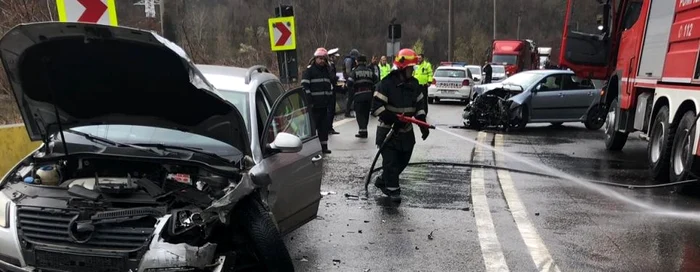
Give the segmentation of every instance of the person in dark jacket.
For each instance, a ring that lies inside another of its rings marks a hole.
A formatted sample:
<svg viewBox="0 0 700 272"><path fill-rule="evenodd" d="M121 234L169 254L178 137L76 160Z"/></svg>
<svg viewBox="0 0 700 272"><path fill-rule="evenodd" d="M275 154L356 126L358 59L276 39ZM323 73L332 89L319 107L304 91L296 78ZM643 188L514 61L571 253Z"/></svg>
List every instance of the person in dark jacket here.
<svg viewBox="0 0 700 272"><path fill-rule="evenodd" d="M378 76L367 65L367 56L362 55L357 58L357 66L350 74L347 81L348 83L348 88L353 90L355 110L359 131L355 136L359 138L368 138L367 124L368 125L371 106L372 95L374 90L374 86L378 81Z"/></svg>
<svg viewBox="0 0 700 272"><path fill-rule="evenodd" d="M343 76L346 80L348 78L350 73L356 66L356 59L360 54L357 49L352 49L346 57L345 56L343 67ZM347 101L346 106L345 117L352 117L351 113L353 108L353 97L352 90L348 88L347 97Z"/></svg>
<svg viewBox="0 0 700 272"><path fill-rule="evenodd" d="M391 138L387 142L381 152L383 172L375 181L375 186L394 201L401 201L401 195L399 181L399 175L408 165L415 143L415 137L412 124L401 122L396 115L401 114L424 121L426 120L425 102L426 98L422 92L418 80L413 77L414 66L418 64L418 56L412 49L401 49L393 61L398 70L393 71L379 83L378 89L374 93L374 98L372 110L374 116L378 116L380 122L377 128L376 144L381 145L392 128L394 131ZM422 139L425 140L429 134L428 128L421 127Z"/></svg>
<svg viewBox="0 0 700 272"><path fill-rule="evenodd" d="M333 86L333 93L328 110L329 117L328 118L328 125L329 131L328 129L330 135L339 134L333 127L333 122L335 117L336 103L336 94L340 88L337 84L338 80L337 74L337 70L335 61L335 57L340 56L337 54L338 48L335 48L328 51L328 65L330 72L331 77L333 78L332 82Z"/></svg>
<svg viewBox="0 0 700 272"><path fill-rule="evenodd" d="M328 67L327 50L324 48L318 48L314 54L315 59L314 63L310 64L303 73L301 83L302 87L310 99L312 106L312 114L324 155L332 153L328 148L328 108L333 92L333 88L332 84L333 78Z"/></svg>
<svg viewBox="0 0 700 272"><path fill-rule="evenodd" d="M484 79L483 84L487 84L492 82L492 69L491 64L487 61L486 61L484 66L483 66L482 70L484 74Z"/></svg>

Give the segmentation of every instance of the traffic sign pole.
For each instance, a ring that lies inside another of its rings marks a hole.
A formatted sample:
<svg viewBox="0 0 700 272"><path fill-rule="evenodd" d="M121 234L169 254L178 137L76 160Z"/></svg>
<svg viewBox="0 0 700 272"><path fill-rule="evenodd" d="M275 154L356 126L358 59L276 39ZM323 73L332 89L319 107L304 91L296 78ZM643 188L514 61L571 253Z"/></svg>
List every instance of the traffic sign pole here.
<svg viewBox="0 0 700 272"><path fill-rule="evenodd" d="M283 84L289 84L297 82L298 76L298 66L296 48L296 33L293 10L292 6L284 5L280 4L275 9L275 17L268 20L271 45L271 50L277 53L278 63L280 78Z"/></svg>

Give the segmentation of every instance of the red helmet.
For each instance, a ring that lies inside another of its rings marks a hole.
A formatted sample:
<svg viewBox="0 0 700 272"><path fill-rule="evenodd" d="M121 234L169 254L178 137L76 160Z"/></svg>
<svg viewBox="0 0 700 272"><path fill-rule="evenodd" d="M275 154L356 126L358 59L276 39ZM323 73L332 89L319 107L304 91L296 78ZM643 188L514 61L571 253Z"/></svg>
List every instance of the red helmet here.
<svg viewBox="0 0 700 272"><path fill-rule="evenodd" d="M414 66L418 64L418 57L414 50L406 48L404 48L399 51L394 60L394 64L397 68L398 69L403 69L410 66Z"/></svg>

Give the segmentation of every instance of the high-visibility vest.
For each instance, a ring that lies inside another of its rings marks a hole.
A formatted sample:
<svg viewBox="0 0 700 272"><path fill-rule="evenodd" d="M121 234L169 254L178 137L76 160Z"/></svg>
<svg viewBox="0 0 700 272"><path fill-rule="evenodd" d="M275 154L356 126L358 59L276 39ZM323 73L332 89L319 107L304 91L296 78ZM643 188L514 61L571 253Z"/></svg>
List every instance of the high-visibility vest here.
<svg viewBox="0 0 700 272"><path fill-rule="evenodd" d="M415 78L419 81L419 84L424 85L432 82L433 72L432 67L430 63L426 61L423 61L423 62L415 66L415 68L413 74Z"/></svg>
<svg viewBox="0 0 700 272"><path fill-rule="evenodd" d="M383 65L379 64L380 74L380 80L387 76L391 71L391 66L388 64Z"/></svg>

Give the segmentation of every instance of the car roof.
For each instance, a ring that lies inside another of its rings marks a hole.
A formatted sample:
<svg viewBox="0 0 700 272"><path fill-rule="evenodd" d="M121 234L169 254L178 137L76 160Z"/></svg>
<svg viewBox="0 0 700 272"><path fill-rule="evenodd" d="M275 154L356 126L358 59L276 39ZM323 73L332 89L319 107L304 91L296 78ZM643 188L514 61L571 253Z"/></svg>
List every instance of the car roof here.
<svg viewBox="0 0 700 272"><path fill-rule="evenodd" d="M523 73L544 74L552 74L557 73L570 74L574 74L573 71L568 70L550 69L545 69L541 70L529 70L521 72Z"/></svg>
<svg viewBox="0 0 700 272"><path fill-rule="evenodd" d="M219 65L211 65L197 64L196 66L210 83L214 85L215 88L221 91L231 91L251 93L256 91L258 84L269 80L278 80L273 74L267 73L253 73L249 84L246 84L245 79L247 73L249 69L245 68Z"/></svg>
<svg viewBox="0 0 700 272"><path fill-rule="evenodd" d="M464 66L440 66L436 69L440 70L441 69L451 69L464 70L467 68Z"/></svg>
<svg viewBox="0 0 700 272"><path fill-rule="evenodd" d="M469 68L481 68L481 66L475 65L467 65L464 67Z"/></svg>

